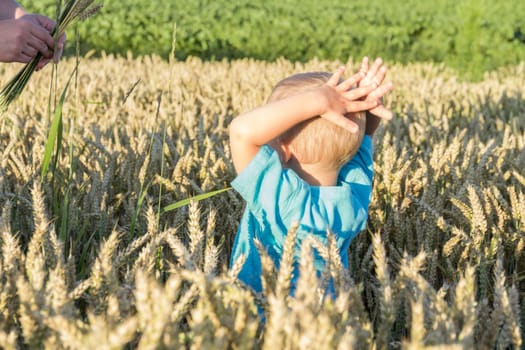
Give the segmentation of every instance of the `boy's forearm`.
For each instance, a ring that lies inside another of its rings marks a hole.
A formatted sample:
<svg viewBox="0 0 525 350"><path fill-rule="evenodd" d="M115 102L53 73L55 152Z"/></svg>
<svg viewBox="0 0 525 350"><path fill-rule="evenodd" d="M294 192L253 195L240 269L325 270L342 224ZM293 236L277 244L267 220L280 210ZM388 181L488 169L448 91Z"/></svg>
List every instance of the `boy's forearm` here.
<svg viewBox="0 0 525 350"><path fill-rule="evenodd" d="M321 114L324 112L325 99L320 89L311 90L280 100L266 104L248 112L242 114L232 121L230 131L238 134L232 136L243 137L246 141L256 145L261 146L269 142L300 122Z"/></svg>
<svg viewBox="0 0 525 350"><path fill-rule="evenodd" d="M325 107L327 100L324 95L321 87L320 89L311 90L280 100L272 102L242 114L235 118L230 125L230 143L233 162L238 173L247 165L263 145L268 143L295 125L303 121L324 113Z"/></svg>

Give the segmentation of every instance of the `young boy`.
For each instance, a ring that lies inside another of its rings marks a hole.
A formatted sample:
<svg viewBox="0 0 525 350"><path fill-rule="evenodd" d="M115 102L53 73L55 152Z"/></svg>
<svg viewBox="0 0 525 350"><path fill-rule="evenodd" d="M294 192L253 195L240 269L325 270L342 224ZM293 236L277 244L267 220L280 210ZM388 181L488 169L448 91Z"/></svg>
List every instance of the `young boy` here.
<svg viewBox="0 0 525 350"><path fill-rule="evenodd" d="M307 235L313 235L324 243L328 232L334 233L344 267L348 266L347 252L351 239L365 227L370 199L373 173L371 137L379 124L379 118L391 119L392 115L379 101L392 88L392 84L382 84L387 71L378 58L370 68L366 57L361 66L361 72L340 82L344 69L340 68L336 73L310 73L298 74L285 79L276 85L267 104L236 117L230 124L230 142L233 162L238 175L231 184L247 202L232 251L231 266L243 255L246 259L239 274L239 279L259 293L262 289L261 280L261 261L253 239L258 239L278 267L287 231L294 223L298 223L297 237L300 243ZM316 269L322 270L324 261L319 257L314 257Z"/></svg>

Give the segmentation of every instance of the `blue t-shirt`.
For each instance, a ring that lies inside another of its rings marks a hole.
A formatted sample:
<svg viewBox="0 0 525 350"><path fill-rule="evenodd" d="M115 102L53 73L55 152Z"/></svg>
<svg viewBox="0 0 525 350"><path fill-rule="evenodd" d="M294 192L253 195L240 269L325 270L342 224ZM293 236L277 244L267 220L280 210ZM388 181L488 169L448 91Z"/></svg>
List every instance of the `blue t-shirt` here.
<svg viewBox="0 0 525 350"><path fill-rule="evenodd" d="M348 248L352 239L365 228L371 196L373 174L372 139L366 134L357 153L340 171L336 186L312 186L299 177L293 170L282 167L277 152L267 145L263 146L243 171L233 180L232 185L240 194L246 202L246 207L233 245L230 266L241 256L245 257L245 262L238 276L240 280L258 292L262 291L261 276L262 271L260 257L254 242L254 238L258 239L278 268L287 232L293 223L298 223L297 237L299 244L307 235L313 235L323 243L327 242L326 236L328 231L335 235L337 246L344 267L348 267ZM314 263L319 270L324 266L324 261L316 255Z"/></svg>

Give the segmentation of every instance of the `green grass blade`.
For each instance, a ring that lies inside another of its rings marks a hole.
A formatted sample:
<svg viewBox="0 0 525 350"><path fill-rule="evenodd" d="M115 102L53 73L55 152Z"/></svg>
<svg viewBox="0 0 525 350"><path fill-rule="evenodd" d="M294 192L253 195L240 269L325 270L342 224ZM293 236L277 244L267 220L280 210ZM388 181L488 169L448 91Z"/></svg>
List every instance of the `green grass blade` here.
<svg viewBox="0 0 525 350"><path fill-rule="evenodd" d="M161 154L161 163L160 176L163 177L164 175L164 163L165 159L164 154L164 147L166 143L166 125L164 122L163 133L163 140L161 148L162 149ZM160 225L161 206L162 196L162 181L161 183L160 181L159 186L158 204L157 221L158 225ZM159 107L157 111L159 110L160 106L160 94L159 99ZM158 118L158 114L157 112L157 116Z"/></svg>
<svg viewBox="0 0 525 350"><path fill-rule="evenodd" d="M130 226L130 234L133 238L134 236L135 226L136 226L139 214L140 214L143 204L145 198L147 194L148 189L150 185L149 183L143 188L141 184L141 191L138 200L135 212L132 218L132 220Z"/></svg>
<svg viewBox="0 0 525 350"><path fill-rule="evenodd" d="M43 57L39 52L32 60L32 61L25 66L5 85L0 92L0 112L5 112L11 103L17 98L18 98L24 89L35 70L39 60Z"/></svg>
<svg viewBox="0 0 525 350"><path fill-rule="evenodd" d="M227 187L227 188L220 189L215 191L212 191L194 196L190 198L185 199L169 205L165 207L162 209L162 213L164 213L181 207L187 205L192 201L198 201L209 198L231 189L231 187Z"/></svg>
<svg viewBox="0 0 525 350"><path fill-rule="evenodd" d="M42 165L41 174L43 180L48 171L54 147L56 142L57 147L55 154L55 161L54 165L56 165L57 160L60 148L61 148L62 134L62 114L63 106L69 85L73 75L72 73L62 93L58 104L55 109L55 113L51 125L46 143Z"/></svg>

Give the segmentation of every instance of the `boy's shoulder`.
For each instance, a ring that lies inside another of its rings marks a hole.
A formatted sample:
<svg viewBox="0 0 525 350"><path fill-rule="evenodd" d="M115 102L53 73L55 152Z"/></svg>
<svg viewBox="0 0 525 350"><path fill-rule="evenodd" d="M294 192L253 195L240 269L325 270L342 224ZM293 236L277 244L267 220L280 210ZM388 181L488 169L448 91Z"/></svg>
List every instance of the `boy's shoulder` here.
<svg viewBox="0 0 525 350"><path fill-rule="evenodd" d="M244 169L236 176L232 182L232 186L237 189L238 186L245 186L244 184L251 186L255 182L261 181L260 178L270 176L276 177L278 173L283 171L278 152L270 146L265 144L259 150Z"/></svg>

